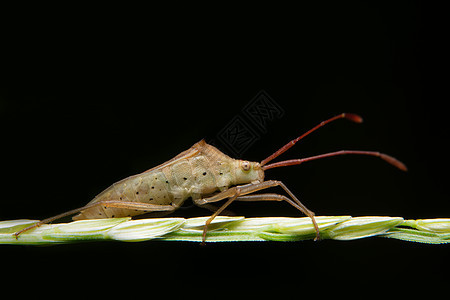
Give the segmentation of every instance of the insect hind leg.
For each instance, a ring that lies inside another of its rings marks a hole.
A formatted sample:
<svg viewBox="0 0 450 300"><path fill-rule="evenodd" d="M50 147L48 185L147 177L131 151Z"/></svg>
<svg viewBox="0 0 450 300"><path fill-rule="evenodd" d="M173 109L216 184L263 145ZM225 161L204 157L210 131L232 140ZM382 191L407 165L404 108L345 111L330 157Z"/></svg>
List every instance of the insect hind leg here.
<svg viewBox="0 0 450 300"><path fill-rule="evenodd" d="M126 209L131 209L145 211L166 211L170 212L175 210L177 207L170 205L160 205L144 203L136 202L131 202L112 200L105 201L100 201L88 204L86 206L68 211L49 218L45 219L14 233L15 238L18 239L19 235L25 232L38 227L44 224L49 223L67 216L69 216L97 206L110 207Z"/></svg>

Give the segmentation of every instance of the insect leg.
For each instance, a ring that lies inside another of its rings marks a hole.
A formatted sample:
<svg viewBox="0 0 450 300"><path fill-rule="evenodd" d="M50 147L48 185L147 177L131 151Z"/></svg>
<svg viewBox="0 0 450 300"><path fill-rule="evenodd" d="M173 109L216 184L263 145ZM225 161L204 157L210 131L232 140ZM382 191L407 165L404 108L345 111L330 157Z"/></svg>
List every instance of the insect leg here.
<svg viewBox="0 0 450 300"><path fill-rule="evenodd" d="M201 204L219 201L226 198L230 198L221 208L208 219L203 234L203 244L206 237L207 225L209 225L215 217L233 201L238 197L242 196L261 190L277 186L279 186L285 190L289 195L291 199L287 198L279 199L279 201L286 201L298 209L302 212L307 216L311 218L313 224L316 230L316 239L320 239L319 233L319 229L314 217L315 214L303 205L297 197L287 188L285 184L280 181L274 180L269 180L258 183L243 185L234 187L215 195L211 197L197 200L197 204L201 205Z"/></svg>
<svg viewBox="0 0 450 300"><path fill-rule="evenodd" d="M234 195L227 200L224 204L215 211L205 223L205 224L202 236L202 242L203 246L205 244L207 229L209 225L217 215L218 215L228 206L238 197L240 193L239 190L236 190L235 195Z"/></svg>
<svg viewBox="0 0 450 300"><path fill-rule="evenodd" d="M106 201L100 201L96 203L95 204L106 207L117 208L130 209L146 211L173 211L177 208L176 207L171 205L163 205L153 204L138 202L132 202L122 201L112 200L108 200Z"/></svg>
<svg viewBox="0 0 450 300"><path fill-rule="evenodd" d="M194 199L193 200L196 205L201 206L205 204L207 204L220 201L233 196L237 193L237 188L240 188L253 185L254 184L248 184L246 185L238 186L230 188L222 192L216 194L212 196L206 198Z"/></svg>
<svg viewBox="0 0 450 300"><path fill-rule="evenodd" d="M204 245L206 239L206 235L208 226L218 214L219 214L237 197L241 194L241 187L246 186L253 185L249 184L247 185L233 187L217 194L207 198L199 199L193 199L193 201L197 206L209 205L209 203L220 201L229 198L227 202L225 203L215 211L205 223L202 238L202 244Z"/></svg>
<svg viewBox="0 0 450 300"><path fill-rule="evenodd" d="M275 180L269 180L261 183L262 184L264 183L269 186L279 186L285 190L285 191L298 206L297 208L301 211L307 216L311 218L313 224L316 230L316 240L320 239L319 230L319 229L314 217L316 215L300 202L300 201L287 187L283 182Z"/></svg>
<svg viewBox="0 0 450 300"><path fill-rule="evenodd" d="M172 211L176 209L176 207L169 205L158 205L145 203L135 202L131 202L112 200L108 200L106 201L102 201L91 203L83 207L72 210L43 220L25 228L13 234L17 239L20 234L27 231L45 224L82 211L97 206L111 207L118 208L139 210L148 211Z"/></svg>
<svg viewBox="0 0 450 300"><path fill-rule="evenodd" d="M295 202L287 197L286 196L272 193L268 193L266 194L260 194L240 196L235 199L235 201L285 201L299 210L303 212L306 216L310 217L313 223L314 227L316 231L316 236L315 240L316 240L320 239L319 230L319 228L316 222L314 217L314 213L307 209L304 205L300 205Z"/></svg>

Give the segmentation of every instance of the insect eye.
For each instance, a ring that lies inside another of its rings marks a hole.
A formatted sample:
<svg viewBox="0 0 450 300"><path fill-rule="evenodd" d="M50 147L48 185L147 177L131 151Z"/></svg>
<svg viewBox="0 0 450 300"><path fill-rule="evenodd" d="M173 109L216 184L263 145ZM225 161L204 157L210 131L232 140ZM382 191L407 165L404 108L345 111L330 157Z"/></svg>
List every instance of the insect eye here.
<svg viewBox="0 0 450 300"><path fill-rule="evenodd" d="M242 161L241 166L242 170L245 171L249 171L250 169L250 162L246 161Z"/></svg>

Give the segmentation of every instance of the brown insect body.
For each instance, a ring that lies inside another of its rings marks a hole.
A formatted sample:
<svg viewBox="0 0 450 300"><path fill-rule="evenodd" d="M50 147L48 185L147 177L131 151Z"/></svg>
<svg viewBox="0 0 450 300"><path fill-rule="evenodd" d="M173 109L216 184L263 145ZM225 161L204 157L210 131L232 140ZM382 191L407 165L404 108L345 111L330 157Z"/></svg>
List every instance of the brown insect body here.
<svg viewBox="0 0 450 300"><path fill-rule="evenodd" d="M213 146L202 140L189 149L181 153L172 159L158 166L139 174L131 176L113 184L94 198L88 205L98 202L111 200L162 205L171 205L175 209L182 205L186 199L191 198L195 201L211 195L218 191L223 191L234 185L255 182L260 182L264 180L264 173L262 169L257 167L260 163L251 163L234 159L226 155ZM148 212L142 210L108 207L97 205L82 211L72 219L76 220L121 217L141 215ZM241 167L244 162L256 166L245 172Z"/></svg>

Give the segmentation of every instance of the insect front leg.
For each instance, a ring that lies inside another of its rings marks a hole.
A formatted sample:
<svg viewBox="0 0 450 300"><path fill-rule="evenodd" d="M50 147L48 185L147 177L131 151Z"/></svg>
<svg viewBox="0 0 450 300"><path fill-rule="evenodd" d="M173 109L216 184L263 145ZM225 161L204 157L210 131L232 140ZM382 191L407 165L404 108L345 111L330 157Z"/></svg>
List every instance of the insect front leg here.
<svg viewBox="0 0 450 300"><path fill-rule="evenodd" d="M202 199L194 200L196 204L200 205L208 203L215 202L228 198L230 198L206 221L203 233L202 243L205 243L207 228L214 218L236 199L240 199L240 201L286 201L301 211L311 219L316 231L316 240L320 238L318 225L314 217L315 214L304 206L296 196L287 188L285 184L280 181L274 180L269 180L258 183L243 185L234 187L217 194L211 197ZM287 192L292 199L278 194L269 194L255 195L243 197L244 196L251 193L276 186L279 186Z"/></svg>
<svg viewBox="0 0 450 300"><path fill-rule="evenodd" d="M220 201L229 197L228 201L216 210L205 223L202 236L202 245L206 244L205 243L207 230L209 225L217 215L219 215L227 206L233 202L235 198L239 196L241 193L240 187L234 187L207 198L199 199L193 199L194 203L199 206L206 205L215 202Z"/></svg>

